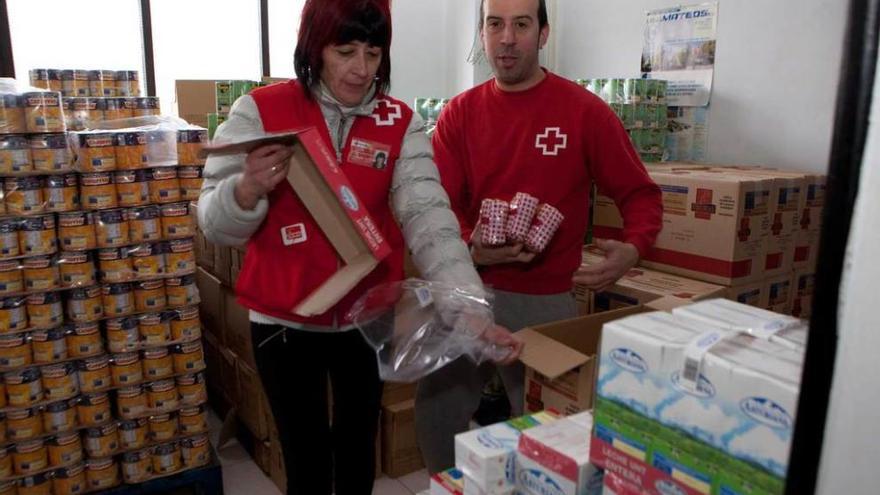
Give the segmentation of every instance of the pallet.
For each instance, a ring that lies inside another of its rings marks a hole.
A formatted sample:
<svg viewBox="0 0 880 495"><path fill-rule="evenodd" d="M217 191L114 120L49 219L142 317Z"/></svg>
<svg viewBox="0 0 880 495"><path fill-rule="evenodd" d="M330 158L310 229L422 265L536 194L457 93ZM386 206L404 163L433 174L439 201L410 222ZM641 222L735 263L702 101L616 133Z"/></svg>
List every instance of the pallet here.
<svg viewBox="0 0 880 495"><path fill-rule="evenodd" d="M211 462L204 466L192 469L173 475L159 478L135 485L121 485L115 488L93 493L97 495L223 495L223 485L221 467L218 455L211 445Z"/></svg>

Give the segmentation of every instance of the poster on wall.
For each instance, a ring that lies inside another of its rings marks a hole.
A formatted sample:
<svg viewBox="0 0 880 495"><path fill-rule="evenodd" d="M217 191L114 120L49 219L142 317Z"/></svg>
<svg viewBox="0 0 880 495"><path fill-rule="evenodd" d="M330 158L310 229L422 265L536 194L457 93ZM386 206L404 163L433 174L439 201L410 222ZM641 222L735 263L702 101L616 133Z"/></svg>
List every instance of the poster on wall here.
<svg viewBox="0 0 880 495"><path fill-rule="evenodd" d="M667 113L668 119L668 131L666 141L666 160L670 161L691 162L702 162L706 160L708 137L708 124L709 106L704 107L668 107Z"/></svg>
<svg viewBox="0 0 880 495"><path fill-rule="evenodd" d="M668 80L667 98L669 106L690 107L702 107L709 104L714 69L718 4L714 2L685 6L680 6L648 11L644 35L641 69L643 77Z"/></svg>

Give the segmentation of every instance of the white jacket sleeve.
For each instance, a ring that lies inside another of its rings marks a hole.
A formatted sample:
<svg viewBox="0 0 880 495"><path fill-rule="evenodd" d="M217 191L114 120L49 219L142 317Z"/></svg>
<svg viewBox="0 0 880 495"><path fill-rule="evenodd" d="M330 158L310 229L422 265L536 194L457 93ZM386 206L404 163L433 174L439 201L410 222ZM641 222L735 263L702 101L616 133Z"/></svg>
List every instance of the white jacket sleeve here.
<svg viewBox="0 0 880 495"><path fill-rule="evenodd" d="M438 170L433 160L433 152L421 117L414 113L406 134L399 159L395 166L391 192L394 212L401 226L403 234L412 254L414 263L426 280L443 282L463 287L470 287L482 294L483 284L474 267L468 248L462 239L457 218L451 210L448 196L441 184Z"/></svg>
<svg viewBox="0 0 880 495"><path fill-rule="evenodd" d="M198 219L200 228L210 242L220 245L244 245L260 225L268 212L268 201L266 197L261 198L254 210L245 210L240 207L234 197L235 185L241 177L246 154L223 156L210 156L207 160L204 172L204 180L198 204ZM213 140L220 142L246 139L248 137L259 137L265 134L256 104L251 96L242 96L233 105L228 120L217 129Z"/></svg>

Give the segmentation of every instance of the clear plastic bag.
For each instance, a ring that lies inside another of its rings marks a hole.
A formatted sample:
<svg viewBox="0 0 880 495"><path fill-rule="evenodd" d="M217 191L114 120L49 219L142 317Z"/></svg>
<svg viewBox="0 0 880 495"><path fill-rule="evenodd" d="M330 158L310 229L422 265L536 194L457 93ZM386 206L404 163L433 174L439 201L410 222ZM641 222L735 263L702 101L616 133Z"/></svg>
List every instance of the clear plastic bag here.
<svg viewBox="0 0 880 495"><path fill-rule="evenodd" d="M349 318L357 325L367 342L376 350L381 378L386 381L413 382L465 355L478 365L487 360L500 361L509 355L511 349L488 342L482 338L484 332L494 325L490 301L482 289L463 288L444 283L411 279L382 285L370 290L356 302L349 313Z"/></svg>

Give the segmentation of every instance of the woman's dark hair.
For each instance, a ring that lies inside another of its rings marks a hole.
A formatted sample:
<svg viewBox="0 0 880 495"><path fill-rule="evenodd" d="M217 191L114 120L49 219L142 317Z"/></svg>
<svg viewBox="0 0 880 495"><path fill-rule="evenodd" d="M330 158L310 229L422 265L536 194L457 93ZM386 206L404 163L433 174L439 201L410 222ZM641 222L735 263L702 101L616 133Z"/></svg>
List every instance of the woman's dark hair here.
<svg viewBox="0 0 880 495"><path fill-rule="evenodd" d="M318 84L323 66L322 51L326 46L344 44L354 41L360 41L382 49L382 58L376 76L377 94L387 94L390 87L390 49L392 33L390 5L388 0L307 0L302 12L301 21L294 57L294 66L297 77L303 85L310 88Z"/></svg>

